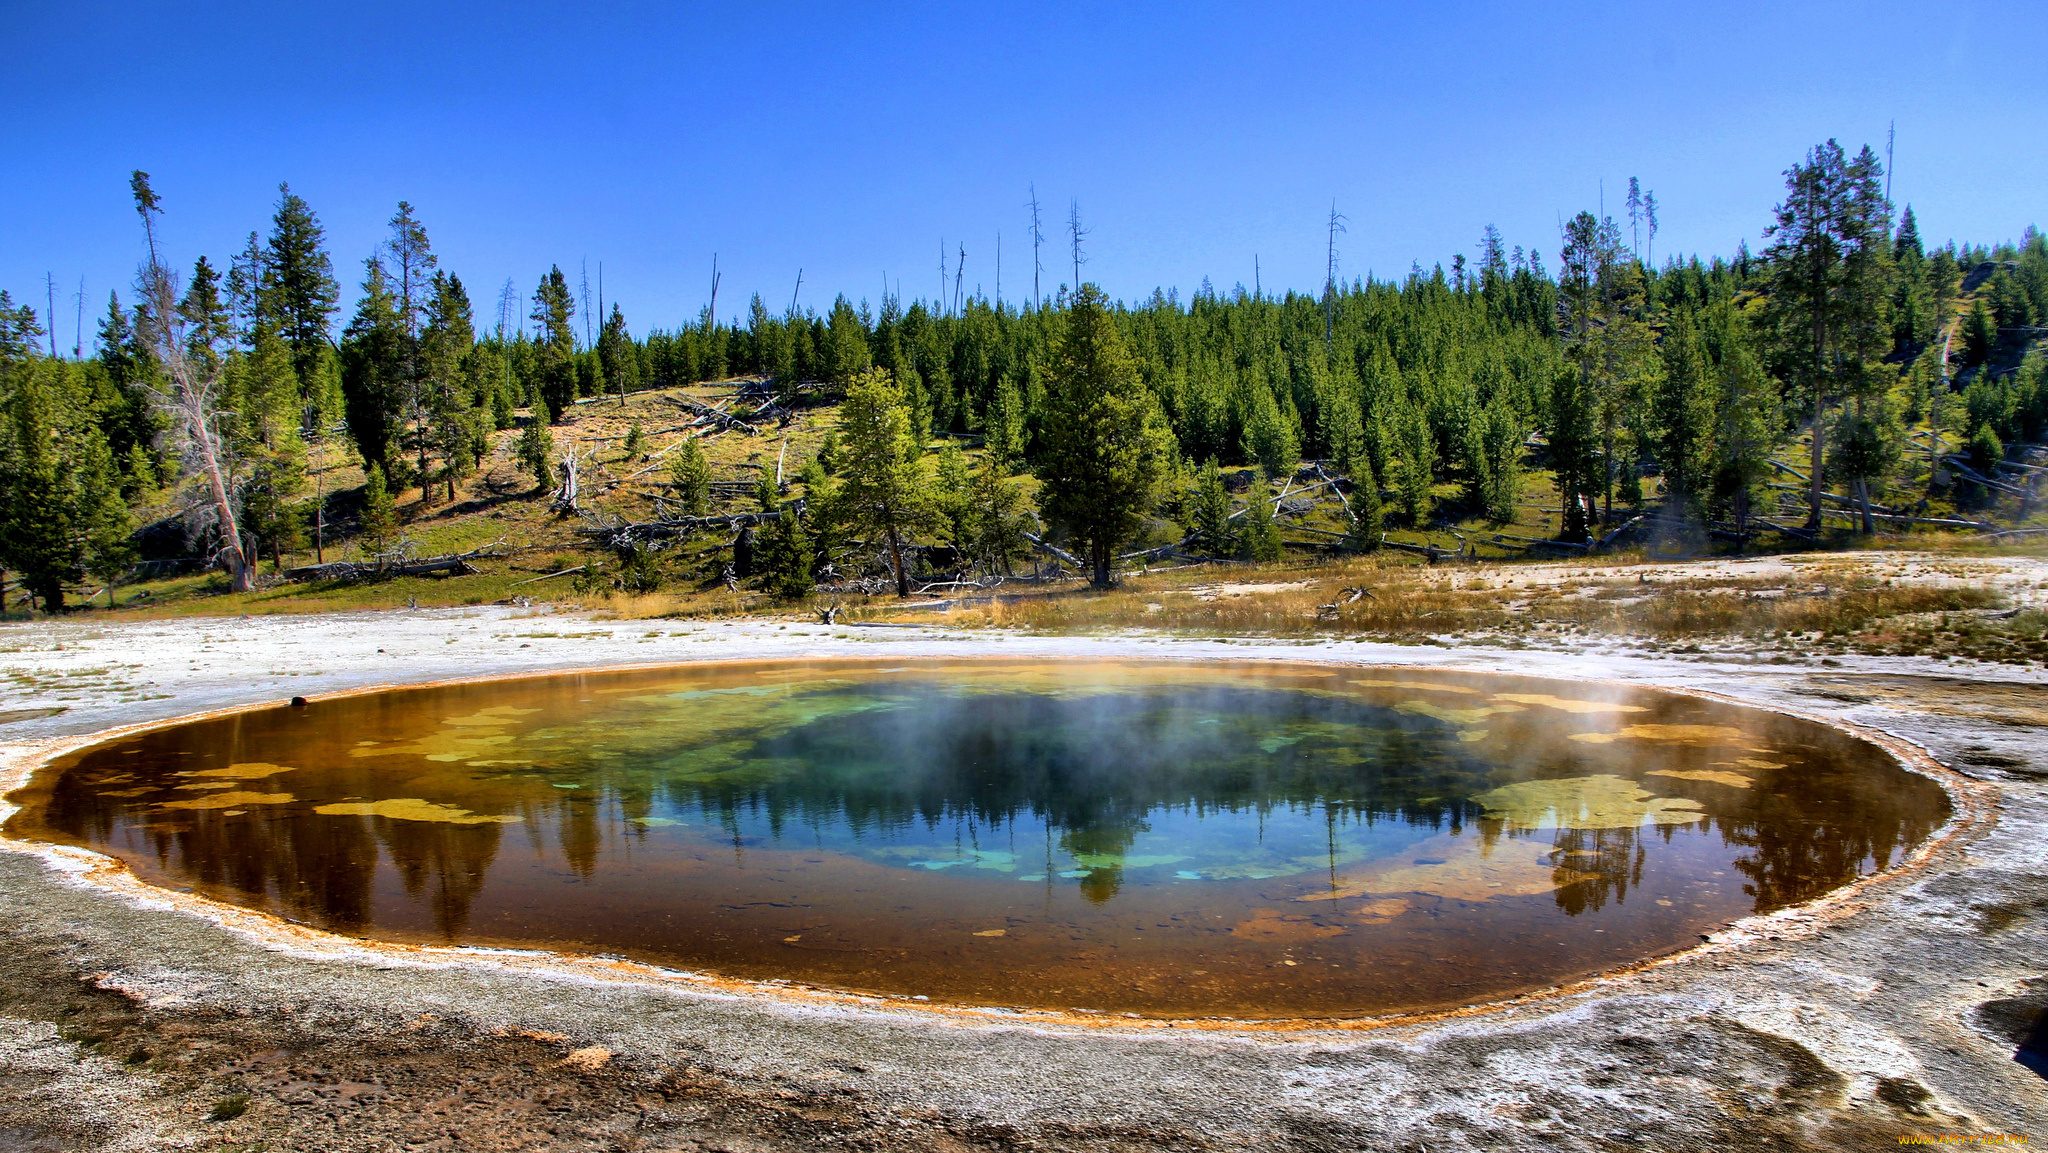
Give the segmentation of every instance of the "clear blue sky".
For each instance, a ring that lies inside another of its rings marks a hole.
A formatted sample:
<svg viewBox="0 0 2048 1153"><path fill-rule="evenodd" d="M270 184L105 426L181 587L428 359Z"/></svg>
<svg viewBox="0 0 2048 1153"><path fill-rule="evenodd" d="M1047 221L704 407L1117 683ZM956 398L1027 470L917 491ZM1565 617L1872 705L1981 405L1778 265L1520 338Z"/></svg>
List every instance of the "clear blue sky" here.
<svg viewBox="0 0 2048 1153"><path fill-rule="evenodd" d="M966 285L994 293L999 231L1005 297L1029 295L1028 186L1045 202L1046 290L1070 277L1061 231L1070 197L1092 231L1084 275L1125 299L1162 287L1251 284L1256 253L1266 289L1318 287L1323 277L1323 220L1333 200L1350 221L1340 249L1343 275L1392 275L1475 250L1487 222L1554 263L1559 216L1605 201L1617 217L1628 177L1638 175L1662 203L1659 254L1756 245L1789 163L1827 136L1883 149L1887 121L1897 120L1896 200L1913 203L1929 238L1995 242L2047 218L2048 156L2036 136L2048 113L2038 72L2048 8L2037 0L1941 3L1489 4L584 5L0 3L0 101L11 113L0 171L0 286L42 309L45 271L58 278L61 343L71 343L71 295L85 277L88 325L112 287L127 293L142 244L125 186L131 168L152 172L174 257L226 259L251 228L265 230L280 179L308 198L324 222L347 300L398 199L414 202L446 267L463 277L485 320L508 276L525 296L553 261L576 279L586 258L637 331L681 323L704 304L714 251L725 274L718 311L733 316L757 289L779 311L803 268L803 303L879 296L885 272L909 296L936 294L940 240L968 248Z"/></svg>

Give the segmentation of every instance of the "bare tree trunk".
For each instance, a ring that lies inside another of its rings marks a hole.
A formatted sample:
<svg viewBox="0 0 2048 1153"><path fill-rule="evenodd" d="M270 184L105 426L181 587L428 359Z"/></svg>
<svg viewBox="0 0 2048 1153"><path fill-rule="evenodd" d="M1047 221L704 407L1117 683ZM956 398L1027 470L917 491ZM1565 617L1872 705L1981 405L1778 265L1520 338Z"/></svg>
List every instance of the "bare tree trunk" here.
<svg viewBox="0 0 2048 1153"><path fill-rule="evenodd" d="M892 524L888 530L888 538L895 571L898 595L906 598L909 594L909 584L907 572L902 557L898 529Z"/></svg>
<svg viewBox="0 0 2048 1153"><path fill-rule="evenodd" d="M1865 535L1874 535L1876 531L1870 500L1868 479L1860 477L1855 480L1855 489L1861 513L1861 532Z"/></svg>
<svg viewBox="0 0 2048 1153"><path fill-rule="evenodd" d="M199 458L223 541L223 562L229 573L233 592L247 592L253 585L253 567L245 551L222 458L225 449L216 430L212 380L198 380L185 351L185 336L175 297L172 274L160 261L155 243L153 215L158 212L157 199L148 187L146 174L137 171L131 183L148 242L149 258L142 274L143 295L148 302L147 341L172 380L172 393L167 405L178 412L187 449Z"/></svg>
<svg viewBox="0 0 2048 1153"><path fill-rule="evenodd" d="M1811 445L1809 508L1809 516L1805 527L1812 532L1818 533L1821 529L1821 521L1823 490L1823 453L1825 405L1817 398Z"/></svg>
<svg viewBox="0 0 2048 1153"><path fill-rule="evenodd" d="M1612 504L1616 475L1614 458L1615 446L1615 439L1611 424L1603 434L1603 461L1604 471L1603 506L1600 518L1602 530L1612 521Z"/></svg>
<svg viewBox="0 0 2048 1153"><path fill-rule="evenodd" d="M224 564L230 575L231 589L236 592L247 592L252 585L253 569L242 544L240 531L221 458L221 448L212 425L212 413L206 397L191 381L189 367L174 338L167 342L174 352L167 359L187 434L200 458L209 494L219 520Z"/></svg>
<svg viewBox="0 0 2048 1153"><path fill-rule="evenodd" d="M573 454L567 454L562 459L563 481L553 505L556 511L566 513L578 512L579 484L577 461Z"/></svg>

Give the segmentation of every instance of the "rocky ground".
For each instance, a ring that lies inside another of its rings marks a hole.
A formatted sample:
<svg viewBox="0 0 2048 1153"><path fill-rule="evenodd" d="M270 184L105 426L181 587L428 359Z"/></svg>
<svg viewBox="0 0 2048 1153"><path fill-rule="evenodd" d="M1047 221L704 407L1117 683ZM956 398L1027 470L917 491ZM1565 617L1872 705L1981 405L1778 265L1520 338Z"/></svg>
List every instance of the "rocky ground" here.
<svg viewBox="0 0 2048 1153"><path fill-rule="evenodd" d="M94 870L76 855L0 846L0 1150L253 1149L1386 1149L1840 1149L1896 1145L1903 1134L2048 1133L2048 674L2035 667L1853 655L1764 663L1732 646L1647 654L1620 640L1593 649L1182 639L1158 635L1056 637L935 629L593 620L584 614L485 609L1 627L0 788L58 749L114 726L378 684L633 662L820 655L1118 655L1404 663L1603 679L1698 690L1857 724L1923 747L1948 768L1965 820L1918 864L1819 905L1735 926L1679 960L1508 1007L1379 1029L1273 1033L1003 1022L686 986L588 966L379 950L225 912ZM2048 565L2012 560L2013 585L2039 587Z"/></svg>

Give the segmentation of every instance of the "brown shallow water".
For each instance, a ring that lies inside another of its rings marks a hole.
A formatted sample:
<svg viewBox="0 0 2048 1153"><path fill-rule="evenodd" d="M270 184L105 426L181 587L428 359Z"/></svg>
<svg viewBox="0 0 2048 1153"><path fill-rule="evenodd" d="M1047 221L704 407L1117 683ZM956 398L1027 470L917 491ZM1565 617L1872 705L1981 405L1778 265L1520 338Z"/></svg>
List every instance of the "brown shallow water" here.
<svg viewBox="0 0 2048 1153"><path fill-rule="evenodd" d="M1808 899L1894 862L1949 814L1942 790L1854 736L1794 718L1676 695L1479 674L1270 665L975 661L736 664L534 678L406 690L245 713L148 732L63 757L16 794L9 834L84 846L115 856L147 880L350 934L396 941L541 948L629 957L686 970L970 1003L1179 1016L1354 1016L1454 1006L1544 987L1682 947L1727 920Z"/></svg>

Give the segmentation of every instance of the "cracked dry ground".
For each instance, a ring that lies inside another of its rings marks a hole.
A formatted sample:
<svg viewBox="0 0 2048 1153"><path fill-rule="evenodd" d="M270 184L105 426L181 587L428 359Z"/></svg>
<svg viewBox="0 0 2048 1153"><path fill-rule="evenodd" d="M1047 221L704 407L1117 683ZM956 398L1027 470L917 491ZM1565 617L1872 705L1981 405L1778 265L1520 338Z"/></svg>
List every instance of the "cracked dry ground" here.
<svg viewBox="0 0 2048 1153"><path fill-rule="evenodd" d="M686 1062L655 1071L623 1067L600 1051L573 1051L554 1035L482 1031L460 1020L416 1019L403 1024L327 1018L318 1012L153 1011L70 971L60 941L30 939L6 925L13 947L0 956L0 1010L14 1039L0 1045L0 1149L12 1153L154 1148L432 1151L785 1149L831 1140L850 1148L1005 1148L1009 1133L947 1133L861 1102L846 1089L787 1084L739 1085ZM246 1094L246 1112L231 1120L211 1120L215 1107Z"/></svg>

